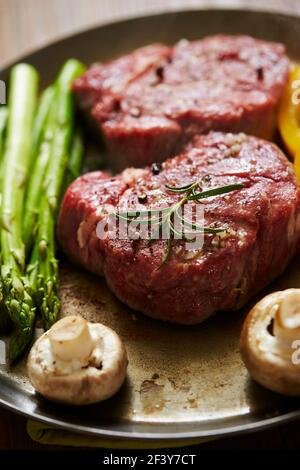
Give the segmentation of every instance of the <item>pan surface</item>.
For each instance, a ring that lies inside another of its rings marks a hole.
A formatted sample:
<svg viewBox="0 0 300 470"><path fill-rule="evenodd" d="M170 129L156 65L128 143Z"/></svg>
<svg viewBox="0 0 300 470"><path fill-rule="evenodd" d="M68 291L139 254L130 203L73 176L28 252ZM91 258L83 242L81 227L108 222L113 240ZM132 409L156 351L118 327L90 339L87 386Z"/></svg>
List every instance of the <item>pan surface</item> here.
<svg viewBox="0 0 300 470"><path fill-rule="evenodd" d="M113 398L99 405L80 408L72 408L48 402L35 393L26 377L24 360L9 371L5 365L0 365L0 404L29 417L66 429L93 435L141 439L181 439L222 435L253 430L280 423L300 416L300 400L286 398L267 391L251 381L241 359L239 349L239 336L242 323L249 306L243 311L232 313L222 313L203 324L193 328L167 324L147 318L131 310L119 302L108 289L104 280L78 270L62 259L61 264L61 283L62 315L78 313L91 320L102 322L116 330L125 341L129 358L128 377L120 392ZM204 10L169 13L128 20L95 28L56 43L21 59L34 65L40 71L43 87L51 82L64 61L74 56L88 64L95 61L105 61L143 45L153 42L173 43L181 38L194 39L216 33L249 34L259 38L280 41L286 44L291 58L300 61L300 18L271 13L230 10ZM295 259L280 279L270 287L269 291L290 287L298 287L300 282L300 259ZM7 79L8 73L8 68L0 73L0 79Z"/></svg>

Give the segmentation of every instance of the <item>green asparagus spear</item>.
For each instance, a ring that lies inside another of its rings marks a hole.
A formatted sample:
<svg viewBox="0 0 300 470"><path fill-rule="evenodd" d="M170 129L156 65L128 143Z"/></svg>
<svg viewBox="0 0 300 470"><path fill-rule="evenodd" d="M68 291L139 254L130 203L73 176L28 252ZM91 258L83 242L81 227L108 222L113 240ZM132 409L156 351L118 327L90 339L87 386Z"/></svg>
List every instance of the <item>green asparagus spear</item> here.
<svg viewBox="0 0 300 470"><path fill-rule="evenodd" d="M84 151L83 137L81 129L79 127L75 130L74 134L71 148L70 155L67 167L67 172L64 184L64 193L67 188L76 178L80 176L81 170Z"/></svg>
<svg viewBox="0 0 300 470"><path fill-rule="evenodd" d="M1 184L3 169L3 164L4 144L5 132L7 124L8 116L8 110L6 106L1 106L0 111L0 187L1 189Z"/></svg>
<svg viewBox="0 0 300 470"><path fill-rule="evenodd" d="M45 128L46 122L48 118L50 108L53 101L54 94L54 90L52 86L50 86L44 90L38 102L37 111L36 116L34 120L32 142L32 165L34 164L40 145L44 135Z"/></svg>
<svg viewBox="0 0 300 470"><path fill-rule="evenodd" d="M58 264L55 254L55 225L59 202L66 172L73 128L74 113L73 106L73 99L71 91L71 85L74 79L84 72L84 66L78 61L71 59L64 66L55 84L56 89L54 99L55 106L54 131L51 153L45 176L45 193L42 198L38 219L38 231L29 268L31 281L37 294L36 299L37 304L40 309L45 328L48 329L56 320L60 307L60 302L58 296Z"/></svg>
<svg viewBox="0 0 300 470"><path fill-rule="evenodd" d="M56 115L56 128L54 137L51 157L47 171L46 177L47 193L47 197L54 214L58 211L58 202L66 172L73 129L74 114L73 103L73 99L71 91L71 85L75 78L82 74L84 70L84 65L74 59L70 59L64 66L57 80L56 85L57 89L56 94L56 102L57 106Z"/></svg>
<svg viewBox="0 0 300 470"><path fill-rule="evenodd" d="M53 137L53 129L54 105L52 105L54 94L54 87L49 87L42 95L39 103L40 109L37 115L33 137L33 156L36 151L36 157L33 166L32 174L29 180L25 203L24 218L23 235L27 253L29 253L33 243L37 227L36 228L39 207L46 169L49 161Z"/></svg>
<svg viewBox="0 0 300 470"><path fill-rule="evenodd" d="M1 193L1 179L3 164L4 138L7 121L8 115L8 110L6 106L1 106L0 109L0 195ZM3 296L1 291L0 294L0 334L6 334L9 330L11 326L11 321L7 310L5 305L3 301Z"/></svg>
<svg viewBox="0 0 300 470"><path fill-rule="evenodd" d="M15 326L15 331L10 343L9 352L9 361L14 361L22 352L30 340L32 335L35 313L29 282L24 275L25 253L25 248L22 238L22 217L24 201L25 185L28 177L31 154L33 119L35 110L38 81L38 74L34 68L26 64L20 64L12 68L10 80L9 103L9 114L7 128L7 133L4 157L1 214L1 227L0 231L1 239L1 278L4 303Z"/></svg>
<svg viewBox="0 0 300 470"><path fill-rule="evenodd" d="M8 110L6 106L1 106L0 109L0 163L1 165L3 155L4 145L4 135L7 122L8 114Z"/></svg>
<svg viewBox="0 0 300 470"><path fill-rule="evenodd" d="M63 194L72 181L80 175L84 150L82 131L78 126L75 131L72 141L70 155L67 167L67 172L65 180ZM44 290L40 276L38 279L38 246L35 245L32 256L30 265L28 269L29 275L35 287L35 298L38 305L43 305ZM54 320L57 316L60 308L60 304L56 296L53 296L54 302L52 306L52 314ZM57 261L54 255L51 262L52 268L52 277L55 277L55 283L58 283L57 274ZM49 249L49 253L55 253L54 239L51 235L53 231L50 224L48 225L49 231L49 240L51 240L51 249ZM51 284L49 284L49 289L51 288Z"/></svg>
<svg viewBox="0 0 300 470"><path fill-rule="evenodd" d="M0 195L2 192L2 188L1 184L3 165L4 146L5 136L5 132L7 124L8 116L8 111L7 107L3 106L1 107L0 108ZM0 196L0 200L1 202L1 198Z"/></svg>

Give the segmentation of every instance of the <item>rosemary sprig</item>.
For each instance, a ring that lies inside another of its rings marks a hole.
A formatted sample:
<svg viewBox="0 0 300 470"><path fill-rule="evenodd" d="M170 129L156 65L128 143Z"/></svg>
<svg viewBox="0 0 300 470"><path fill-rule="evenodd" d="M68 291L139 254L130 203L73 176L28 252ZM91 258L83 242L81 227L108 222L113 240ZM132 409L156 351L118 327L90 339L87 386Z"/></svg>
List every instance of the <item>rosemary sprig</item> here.
<svg viewBox="0 0 300 470"><path fill-rule="evenodd" d="M155 231L151 234L150 243L153 243L159 236L164 227L167 228L169 236L167 240L167 246L161 264L168 263L172 253L172 240L177 236L182 239L188 239L189 236L195 236L198 234L214 234L224 232L227 228L203 227L186 218L182 217L179 211L188 201L197 201L214 196L226 194L244 188L244 184L233 184L214 188L209 190L201 191L201 182L197 181L180 187L175 187L165 183L165 187L168 192L179 194L183 194L183 197L176 203L168 207L154 209L140 210L142 211L115 212L114 215L119 219L138 224L156 225ZM189 227L192 231L179 232L175 226L174 221L176 216L182 225ZM150 216L150 218L143 218L146 216ZM156 217L151 217L153 214Z"/></svg>

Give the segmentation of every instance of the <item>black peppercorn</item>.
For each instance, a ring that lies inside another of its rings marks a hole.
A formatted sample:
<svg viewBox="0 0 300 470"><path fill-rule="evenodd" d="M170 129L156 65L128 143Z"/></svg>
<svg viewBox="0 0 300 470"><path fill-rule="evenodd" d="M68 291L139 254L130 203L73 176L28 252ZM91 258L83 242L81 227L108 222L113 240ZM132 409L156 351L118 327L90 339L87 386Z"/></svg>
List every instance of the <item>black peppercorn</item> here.
<svg viewBox="0 0 300 470"><path fill-rule="evenodd" d="M146 202L147 198L147 194L145 193L138 195L138 200L141 204L142 203Z"/></svg>
<svg viewBox="0 0 300 470"><path fill-rule="evenodd" d="M256 71L257 73L257 78L259 81L263 80L264 76L264 72L263 67L259 67L259 69L258 67Z"/></svg>
<svg viewBox="0 0 300 470"><path fill-rule="evenodd" d="M156 70L156 75L161 82L163 80L164 72L164 68L161 66L159 66Z"/></svg>
<svg viewBox="0 0 300 470"><path fill-rule="evenodd" d="M162 169L162 165L159 163L153 163L151 167L152 173L154 175L156 175L160 173Z"/></svg>

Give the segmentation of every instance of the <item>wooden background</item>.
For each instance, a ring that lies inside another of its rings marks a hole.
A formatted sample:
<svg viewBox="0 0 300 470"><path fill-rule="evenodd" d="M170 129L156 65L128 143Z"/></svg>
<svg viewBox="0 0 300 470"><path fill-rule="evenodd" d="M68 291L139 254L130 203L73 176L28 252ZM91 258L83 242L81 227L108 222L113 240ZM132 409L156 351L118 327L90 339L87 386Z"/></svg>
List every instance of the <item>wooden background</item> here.
<svg viewBox="0 0 300 470"><path fill-rule="evenodd" d="M144 15L148 13L170 10L194 8L203 6L210 7L216 6L223 7L228 6L267 10L279 10L291 13L300 12L300 0L294 0L157 0L0 0L0 66L17 58L27 52L40 47L51 41L98 24L129 16Z"/></svg>
<svg viewBox="0 0 300 470"><path fill-rule="evenodd" d="M0 67L13 61L24 54L59 38L101 23L130 16L143 15L150 13L183 8L192 8L204 6L209 7L217 6L222 7L231 6L267 10L281 11L300 15L300 0L153 0L0 0ZM259 433L228 438L202 445L200 449L300 449L300 423L294 423ZM26 419L0 408L0 449L48 449L49 447L39 445L31 441L26 432Z"/></svg>

